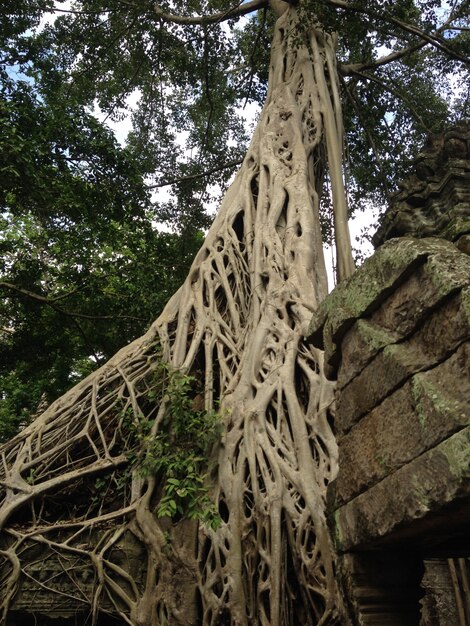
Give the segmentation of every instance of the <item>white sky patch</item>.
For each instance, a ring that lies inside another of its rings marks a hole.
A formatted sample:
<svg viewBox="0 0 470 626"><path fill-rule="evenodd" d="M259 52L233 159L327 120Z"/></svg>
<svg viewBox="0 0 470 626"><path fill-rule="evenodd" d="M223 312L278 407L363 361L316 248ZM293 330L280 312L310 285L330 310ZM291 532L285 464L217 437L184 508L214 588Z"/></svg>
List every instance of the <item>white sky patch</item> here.
<svg viewBox="0 0 470 626"><path fill-rule="evenodd" d="M116 111L116 117L122 118L117 121L112 119L109 115L102 111L97 102L95 101L92 113L97 119L111 129L121 146L125 146L127 139L129 133L132 129L131 113L129 111L137 108L138 103L142 95L140 90L136 89L125 98L125 107L119 111Z"/></svg>
<svg viewBox="0 0 470 626"><path fill-rule="evenodd" d="M377 230L377 222L380 211L378 207L371 207L363 211L359 211L348 221L352 245L353 249L360 250L361 255L365 258L372 255L374 249L372 245L369 241L364 239L364 235L372 235Z"/></svg>
<svg viewBox="0 0 470 626"><path fill-rule="evenodd" d="M377 228L377 222L379 211L377 208L372 207L364 211L359 212L348 222L353 252L358 252L361 258L356 264L357 266L361 265L363 261L374 253L374 248L371 243L364 236L374 234ZM328 290L331 291L336 285L335 266L336 268L336 248L334 244L332 246L325 244L323 248L328 280Z"/></svg>
<svg viewBox="0 0 470 626"><path fill-rule="evenodd" d="M48 12L44 12L42 16L38 26L38 30L40 31L47 25L53 24L55 20L61 12L49 11ZM72 0L64 0L55 3L55 6L63 11L67 11L71 10Z"/></svg>

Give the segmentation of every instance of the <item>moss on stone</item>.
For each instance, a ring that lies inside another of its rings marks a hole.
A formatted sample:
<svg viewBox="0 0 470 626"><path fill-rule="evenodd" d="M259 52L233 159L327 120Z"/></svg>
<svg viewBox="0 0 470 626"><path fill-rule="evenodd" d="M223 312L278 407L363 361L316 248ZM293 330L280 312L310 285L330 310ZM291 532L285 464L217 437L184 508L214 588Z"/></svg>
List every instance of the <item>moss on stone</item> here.
<svg viewBox="0 0 470 626"><path fill-rule="evenodd" d="M341 509L337 509L334 513L334 543L337 550L341 547L342 543L342 539L341 518Z"/></svg>
<svg viewBox="0 0 470 626"><path fill-rule="evenodd" d="M450 241L454 241L461 236L465 234L470 232L470 219L466 217L459 216L450 221L450 222L442 232L442 237Z"/></svg>
<svg viewBox="0 0 470 626"><path fill-rule="evenodd" d="M441 297L445 297L454 291L470 284L470 257L458 251L454 248L454 250L448 253L430 256L426 264L426 273L429 277L437 292Z"/></svg>
<svg viewBox="0 0 470 626"><path fill-rule="evenodd" d="M466 479L470 478L470 427L468 427L457 433L448 439L439 446L439 450L445 455L452 475L459 479Z"/></svg>
<svg viewBox="0 0 470 626"><path fill-rule="evenodd" d="M415 410L422 430L426 427L427 415L425 404L426 400L431 403L436 412L444 419L451 422L460 423L461 411L463 407L460 402L450 397L443 394L442 388L424 379L418 375L412 378L411 383L411 387Z"/></svg>
<svg viewBox="0 0 470 626"><path fill-rule="evenodd" d="M338 285L320 305L313 317L308 333L315 345L323 349L323 329L328 318L330 320L333 339L336 343L344 333L352 324L355 319L363 317L376 309L393 290L409 275L413 268L422 263L431 255L441 253L456 254L456 248L449 242L434 238L419 239L407 238L389 240L349 278Z"/></svg>
<svg viewBox="0 0 470 626"><path fill-rule="evenodd" d="M420 425L422 430L426 427L427 415L423 405L422 397L422 393L423 383L414 376L411 381L411 389L414 405L415 411Z"/></svg>
<svg viewBox="0 0 470 626"><path fill-rule="evenodd" d="M465 312L466 318L468 321L470 326L470 287L467 287L462 290L461 295L461 299L462 307Z"/></svg>
<svg viewBox="0 0 470 626"><path fill-rule="evenodd" d="M364 320L358 320L357 325L361 332L361 336L368 348L370 352L375 352L390 344L394 343L396 339L395 335L377 325Z"/></svg>

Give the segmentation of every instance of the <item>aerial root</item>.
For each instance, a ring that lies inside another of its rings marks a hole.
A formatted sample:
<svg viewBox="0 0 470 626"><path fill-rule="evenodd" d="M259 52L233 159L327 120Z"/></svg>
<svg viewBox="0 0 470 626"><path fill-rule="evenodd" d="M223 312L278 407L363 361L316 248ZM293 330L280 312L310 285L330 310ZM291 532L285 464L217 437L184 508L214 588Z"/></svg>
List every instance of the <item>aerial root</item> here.
<svg viewBox="0 0 470 626"><path fill-rule="evenodd" d="M101 610L118 616L132 626L175 624L289 626L296 624L335 624L341 602L333 575L333 556L324 519L324 496L337 467L336 443L328 421L333 392L323 375L322 355L303 339L313 310L326 294L326 273L322 254L319 208L326 151L331 167L332 128L339 128L338 94L330 67L334 54L332 38L313 29L306 35L297 29L297 14L292 6L278 21L274 39L268 97L246 159L229 191L185 282L144 337L119 352L108 364L80 383L2 449L0 525L2 529L2 608L4 617L27 585L59 597L62 593L97 616ZM220 517L220 527L211 529L192 520L160 518L156 515L163 492L164 475L140 475L132 470L132 457L140 455L138 443L149 445L168 424L172 398L165 391L153 393L162 361L169 370L193 375L192 404L218 411L223 428L219 443L214 448L207 480ZM334 181L336 198L344 193L337 177ZM47 579L41 580L41 561ZM91 573L84 581L79 573Z"/></svg>

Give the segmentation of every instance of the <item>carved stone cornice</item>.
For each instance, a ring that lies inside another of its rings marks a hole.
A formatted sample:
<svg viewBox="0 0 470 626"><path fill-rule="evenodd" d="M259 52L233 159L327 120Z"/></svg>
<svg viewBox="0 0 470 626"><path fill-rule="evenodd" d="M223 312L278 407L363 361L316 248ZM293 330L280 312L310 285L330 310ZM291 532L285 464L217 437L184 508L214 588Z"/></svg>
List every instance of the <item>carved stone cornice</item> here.
<svg viewBox="0 0 470 626"><path fill-rule="evenodd" d="M400 184L399 190L392 196L390 206L382 218L381 224L373 238L375 248L392 238L405 236L420 237L438 236L455 241L470 231L470 122L465 122L451 128L440 135L432 137L415 161L414 172L410 178Z"/></svg>

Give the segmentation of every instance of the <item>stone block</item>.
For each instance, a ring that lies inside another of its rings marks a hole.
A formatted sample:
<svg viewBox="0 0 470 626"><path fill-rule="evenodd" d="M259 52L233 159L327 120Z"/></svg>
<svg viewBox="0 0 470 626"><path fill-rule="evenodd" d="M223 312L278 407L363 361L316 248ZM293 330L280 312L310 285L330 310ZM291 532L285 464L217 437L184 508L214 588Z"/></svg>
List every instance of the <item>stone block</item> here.
<svg viewBox="0 0 470 626"><path fill-rule="evenodd" d="M414 273L387 298L369 320L358 320L343 338L341 346L341 360L338 376L338 387L342 388L363 369L382 348L405 338L413 332L426 317L435 308L447 297L470 284L470 258L454 249L430 255L424 265L418 267Z"/></svg>
<svg viewBox="0 0 470 626"><path fill-rule="evenodd" d="M349 501L413 459L470 423L470 342L461 345L451 357L430 370L415 375L402 387L388 397L357 424L339 441L339 474L334 483L335 499L335 508Z"/></svg>
<svg viewBox="0 0 470 626"><path fill-rule="evenodd" d="M470 210L470 197L468 197L466 204L462 203L461 207L460 215L455 216L453 220L451 220L449 224L442 234L443 237L451 241L457 242L458 239L470 232L470 220L469 216ZM467 187L467 196L469 195Z"/></svg>
<svg viewBox="0 0 470 626"><path fill-rule="evenodd" d="M323 327L328 317L333 320L332 331L335 338L339 338L343 329L347 330L349 321L354 320L367 314L378 307L383 300L410 274L411 270L423 263L430 254L452 250L452 245L445 241L431 238L423 240L417 240L409 238L401 238L392 240L386 243L371 257L367 259L350 278L339 283L332 293L321 303L314 315L309 330L309 335L316 346L323 348Z"/></svg>
<svg viewBox="0 0 470 626"><path fill-rule="evenodd" d="M470 427L466 427L441 443L418 457L335 511L334 518L334 529L338 551L345 551L371 545L385 537L389 539L393 532L409 527L415 522L423 519L439 511L451 502L455 505L457 501L470 497Z"/></svg>
<svg viewBox="0 0 470 626"><path fill-rule="evenodd" d="M464 234L457 239L455 243L456 246L461 252L470 256L470 234Z"/></svg>
<svg viewBox="0 0 470 626"><path fill-rule="evenodd" d="M399 339L398 333L385 330L370 320L359 319L346 334L342 342L341 349L341 359L338 370L337 379L337 388L341 389L360 373L372 359L376 356L378 352L388 345L396 343Z"/></svg>
<svg viewBox="0 0 470 626"><path fill-rule="evenodd" d="M443 559L426 559L424 562L424 574L421 584L424 592L424 596L421 601L422 609L422 622L423 626L448 626L454 624L459 624L459 618L454 585L452 581L450 568L455 566L453 560Z"/></svg>
<svg viewBox="0 0 470 626"><path fill-rule="evenodd" d="M401 339L406 337L414 331L422 320L447 297L460 290L470 285L470 258L454 248L446 252L430 255L425 264L415 270L412 276L392 294L372 316L372 321L385 330L394 333Z"/></svg>
<svg viewBox="0 0 470 626"><path fill-rule="evenodd" d="M388 396L401 386L414 374L429 368L446 359L462 343L470 338L470 288L466 288L449 300L424 322L417 332L403 342L387 346L348 384L342 389L338 396L335 425L339 434L344 434L363 416L377 406Z"/></svg>
<svg viewBox="0 0 470 626"><path fill-rule="evenodd" d="M436 299L440 299L462 285L462 274L468 284L470 265L468 258L447 241L430 238L419 240L403 238L398 240L391 240L385 244L355 272L352 277L338 285L335 289L321 304L315 313L309 328L309 337L313 344L325 350L325 361L329 378L333 377L340 360L342 339L357 319L370 317L399 287L403 283L408 280L429 257L438 257L434 264L440 266L434 271L432 262L427 264L430 277L430 289L435 295L434 300L424 293L422 298L418 298L422 305L417 307L413 319L412 324L422 317L423 313L434 305ZM412 302L423 286L419 278L411 281L409 289L405 291L401 301L407 299L410 304L400 315L403 324L408 318L408 311L413 310ZM453 278L447 281L439 279L443 269L450 265L462 266ZM410 328L406 327L401 333L409 332ZM395 318L399 315L395 309Z"/></svg>

